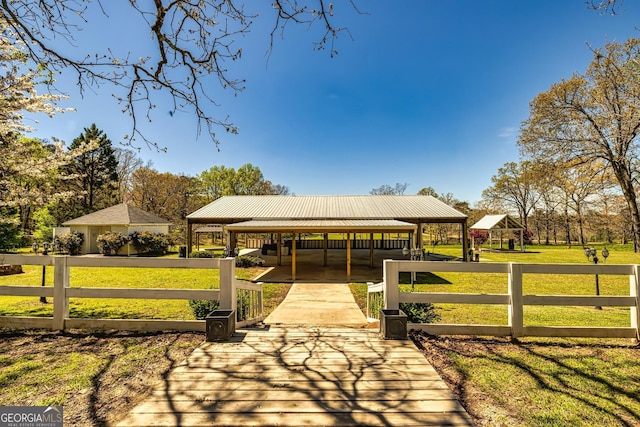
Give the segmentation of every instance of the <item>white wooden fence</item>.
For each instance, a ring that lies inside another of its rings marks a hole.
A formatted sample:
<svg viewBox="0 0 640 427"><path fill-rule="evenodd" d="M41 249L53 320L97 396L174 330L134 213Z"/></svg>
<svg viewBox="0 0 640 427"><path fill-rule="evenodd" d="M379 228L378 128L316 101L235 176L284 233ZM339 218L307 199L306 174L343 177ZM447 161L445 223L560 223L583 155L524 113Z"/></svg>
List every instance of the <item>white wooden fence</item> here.
<svg viewBox="0 0 640 427"><path fill-rule="evenodd" d="M522 337L526 336L549 337L582 337L627 338L640 339L639 317L640 309L640 285L639 279L640 265L602 265L493 263L482 263L401 261L385 260L382 287L385 309L398 309L400 302L470 304L491 304L506 305L508 309L508 325L430 324L411 324L410 328L436 335L481 335ZM430 292L399 292L399 272L419 272L506 273L508 278L508 294L434 293ZM630 289L628 295L610 296L544 295L523 295L523 274L554 274L625 275L629 277ZM630 308L630 327L537 326L525 326L523 320L523 307L527 305L550 306L617 306ZM370 292L380 292L380 287L370 286Z"/></svg>
<svg viewBox="0 0 640 427"><path fill-rule="evenodd" d="M77 328L149 331L174 330L181 331L206 331L205 320L118 319L69 318L69 298L105 298L150 299L219 300L221 309L237 309L237 293L241 292L241 297L247 301L243 306L242 314L252 316L248 318L242 317L236 324L237 328L262 321L262 285L242 282L235 278L235 258L168 259L154 258L49 256L0 255L0 263L18 265L33 265L52 266L54 270L54 286L0 286L0 296L30 296L53 297L53 317L32 317L0 316L0 327L15 328L39 328L61 330ZM70 287L70 267L93 267L106 268L110 267L133 268L176 268L219 269L220 289L175 289Z"/></svg>

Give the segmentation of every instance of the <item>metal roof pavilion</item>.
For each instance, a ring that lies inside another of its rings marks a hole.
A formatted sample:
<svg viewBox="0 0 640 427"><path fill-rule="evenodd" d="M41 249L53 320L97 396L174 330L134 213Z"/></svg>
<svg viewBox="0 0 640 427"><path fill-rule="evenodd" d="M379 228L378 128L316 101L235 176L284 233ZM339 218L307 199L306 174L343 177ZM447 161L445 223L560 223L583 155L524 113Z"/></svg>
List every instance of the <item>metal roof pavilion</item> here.
<svg viewBox="0 0 640 427"><path fill-rule="evenodd" d="M291 196L268 195L264 196L224 196L188 215L187 220L191 223L208 223L227 224L244 220L340 219L390 219L429 222L466 222L467 216L432 196L395 196L385 195L351 196Z"/></svg>
<svg viewBox="0 0 640 427"><path fill-rule="evenodd" d="M432 196L405 195L312 196L270 195L249 195L245 196L224 196L188 215L187 216L187 249L190 253L192 228L193 224L222 224L229 233L229 240L231 247L235 247L235 233L275 233L279 234L320 233L347 233L347 239L350 233L390 233L403 232L415 236L412 245L422 248L422 226L426 223L460 223L463 229L462 235L467 236L467 216ZM463 258L467 259L467 238L463 242ZM295 277L295 269L291 276Z"/></svg>

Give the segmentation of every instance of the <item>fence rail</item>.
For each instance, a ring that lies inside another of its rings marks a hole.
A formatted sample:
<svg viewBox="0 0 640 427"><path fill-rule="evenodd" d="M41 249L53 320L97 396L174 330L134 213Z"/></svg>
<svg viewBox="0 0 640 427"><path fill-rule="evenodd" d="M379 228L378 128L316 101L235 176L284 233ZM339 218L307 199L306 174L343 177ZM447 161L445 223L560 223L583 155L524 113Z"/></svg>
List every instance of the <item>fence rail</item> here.
<svg viewBox="0 0 640 427"><path fill-rule="evenodd" d="M506 305L508 310L508 325L444 324L411 324L411 328L436 335L487 335L521 337L526 336L549 337L582 337L627 338L640 339L639 315L640 311L640 265L589 265L565 264L476 263L401 261L385 260L384 265L384 281L376 287L370 286L368 294L379 293L382 288L385 309L398 309L401 302L423 303L480 304ZM479 294L463 293L399 292L399 272L419 272L440 273L444 272L475 273L506 273L508 294ZM524 274L611 275L624 275L629 277L629 295L603 296L563 295L524 295L522 286ZM630 327L536 326L525 326L523 319L523 307L532 305L551 306L609 306L630 308Z"/></svg>
<svg viewBox="0 0 640 427"><path fill-rule="evenodd" d="M113 329L143 331L177 330L182 331L206 331L205 320L120 319L69 318L69 298L175 299L190 300L216 300L220 302L220 308L237 310L237 325L241 327L259 322L263 317L263 307L262 284L245 283L235 278L235 258L189 259L141 258L107 257L81 257L59 256L0 255L0 263L19 265L31 265L52 266L54 270L54 286L0 286L0 296L30 296L53 297L53 317L0 316L0 327L17 328L41 328L59 330L78 328L97 329ZM107 268L111 267L132 268L153 268L218 269L220 278L219 289L206 289L107 288L70 287L70 267L86 267Z"/></svg>
<svg viewBox="0 0 640 427"><path fill-rule="evenodd" d="M383 240L377 239L374 242L374 249L401 249L408 246L408 241L405 239L387 239ZM309 240L296 240L296 249L323 249L324 241L321 239L311 239ZM261 249L266 244L268 245L272 243L272 239L261 239L251 238L246 240L246 247L253 249ZM370 239L350 239L351 249L370 249ZM346 249L347 245L347 240L343 239L329 239L327 242L327 249Z"/></svg>

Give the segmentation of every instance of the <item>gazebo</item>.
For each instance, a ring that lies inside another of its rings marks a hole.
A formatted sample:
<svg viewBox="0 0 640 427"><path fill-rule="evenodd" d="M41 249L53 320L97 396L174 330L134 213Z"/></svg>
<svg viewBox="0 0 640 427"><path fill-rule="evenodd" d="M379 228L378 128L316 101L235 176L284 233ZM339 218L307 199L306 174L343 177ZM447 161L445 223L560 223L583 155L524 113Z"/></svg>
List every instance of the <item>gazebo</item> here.
<svg viewBox="0 0 640 427"><path fill-rule="evenodd" d="M57 227L53 230L55 235L67 234L73 231L78 231L84 234L85 238L81 253L85 254L98 253L97 237L108 232L117 232L127 235L135 231L146 231L154 233L169 233L170 222L154 214L124 203L122 203L64 222L62 227ZM131 245L126 245L126 252L128 255L131 251Z"/></svg>
<svg viewBox="0 0 640 427"><path fill-rule="evenodd" d="M227 196L220 198L187 216L187 252L191 253L193 224L221 224L229 236L227 240L229 248L236 248L237 233L260 233L273 234L277 236L275 248L279 265L283 248L282 234L292 235L292 243L300 233L323 234L323 247L325 254L325 266L328 246L328 234L341 233L346 234L347 268L347 277L350 277L351 259L351 238L356 233L369 234L370 263L373 263L374 233L407 233L411 247L423 248L422 225L429 223L457 223L462 226L463 236L467 236L467 216L432 196L395 196L379 195L357 196L300 196L267 195L263 196ZM292 279L296 277L296 244L291 244L292 266ZM463 239L462 259L467 260L467 239Z"/></svg>
<svg viewBox="0 0 640 427"><path fill-rule="evenodd" d="M492 250L493 232L495 231L499 232L500 249L503 249L503 232L514 232L519 231L519 242L520 250L524 252L523 234L524 228L516 219L507 214L496 214L494 215L486 215L476 223L469 228L472 230L483 230L488 232L489 236L489 249ZM509 249L515 249L510 247Z"/></svg>

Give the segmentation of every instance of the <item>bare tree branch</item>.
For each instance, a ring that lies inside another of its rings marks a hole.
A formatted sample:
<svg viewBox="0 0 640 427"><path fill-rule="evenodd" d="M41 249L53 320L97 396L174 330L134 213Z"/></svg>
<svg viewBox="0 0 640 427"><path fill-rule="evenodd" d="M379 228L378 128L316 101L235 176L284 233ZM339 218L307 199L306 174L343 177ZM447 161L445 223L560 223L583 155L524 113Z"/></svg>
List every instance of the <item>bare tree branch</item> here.
<svg viewBox="0 0 640 427"><path fill-rule="evenodd" d="M77 75L77 82L81 95L86 90L96 90L104 84L121 90L122 95L113 95L124 111L131 116L131 132L126 138L131 144L138 138L159 149L159 145L143 136L140 119L151 120L151 113L155 107L155 98L167 92L173 101L171 115L177 112L196 114L199 134L204 128L216 145L220 143L217 133L220 129L230 133L237 133L238 127L227 118L212 117L209 105L218 106L213 88L204 82L210 76L216 76L220 89L228 89L237 94L244 90L245 80L234 75L229 70L229 64L242 58L242 49L237 38L250 30L253 20L260 18L258 14L246 9L256 4L233 0L155 0L151 3L138 0L129 0L129 7L140 16L143 27L147 27L153 41L152 48L142 56L116 53L109 48L94 54L77 49L83 28L94 24L88 20L99 15L109 20L106 5L97 0L0 0L0 19L3 28L10 29L15 38L26 46L30 59L39 66L53 72L65 72L70 70ZM273 48L274 36L279 31L282 37L289 22L310 26L321 23L324 31L313 47L320 51L330 46L330 57L337 53L334 43L340 33L349 31L333 23L333 4L322 0L275 0L272 6L276 14L268 52ZM62 49L60 41L75 49Z"/></svg>

